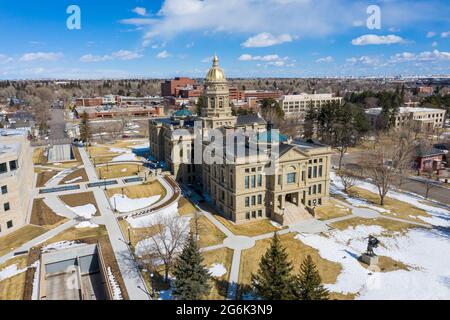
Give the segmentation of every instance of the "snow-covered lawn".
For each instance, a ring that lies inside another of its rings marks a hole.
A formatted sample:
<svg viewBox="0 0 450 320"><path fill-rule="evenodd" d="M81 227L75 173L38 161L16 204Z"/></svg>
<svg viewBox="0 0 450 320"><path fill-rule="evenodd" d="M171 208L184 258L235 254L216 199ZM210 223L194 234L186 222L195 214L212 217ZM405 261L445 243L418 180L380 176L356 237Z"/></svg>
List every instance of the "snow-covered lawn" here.
<svg viewBox="0 0 450 320"><path fill-rule="evenodd" d="M78 181L83 179L83 177L79 176L81 177L77 177L71 180L66 181L65 184L70 184Z"/></svg>
<svg viewBox="0 0 450 320"><path fill-rule="evenodd" d="M42 248L41 250L43 253L60 250L76 247L84 244L74 241L60 241L62 242L58 242L50 244Z"/></svg>
<svg viewBox="0 0 450 320"><path fill-rule="evenodd" d="M156 223L161 220L162 217L169 217L178 216L178 203L175 203L170 206L159 211L145 216L134 218L128 218L126 219L132 228L146 228L152 226Z"/></svg>
<svg viewBox="0 0 450 320"><path fill-rule="evenodd" d="M147 198L143 198L133 199L129 198L125 195L115 194L110 199L112 205L115 206L116 210L124 213L131 212L148 207L155 203L160 199L161 195L152 196Z"/></svg>
<svg viewBox="0 0 450 320"><path fill-rule="evenodd" d="M86 228L97 228L100 226L96 224L89 221L84 221L75 226L75 228L81 229Z"/></svg>
<svg viewBox="0 0 450 320"><path fill-rule="evenodd" d="M324 235L312 234L299 234L295 238L309 246L318 249L321 256L328 260L340 263L343 269L335 284L327 284L330 291L344 293L358 293L357 299L450 299L450 267L450 255L443 253L450 252L450 233L435 229L426 229L420 228L412 229L404 234L396 233L386 236L386 230L379 226L360 226L350 227L342 231L336 229ZM359 263L357 259L366 249L368 235L374 235L380 240L382 245L374 251L380 256L387 256L410 267L410 271L400 270L388 272L370 272Z"/></svg>
<svg viewBox="0 0 450 320"><path fill-rule="evenodd" d="M133 153L131 151L127 151L127 152L113 158L112 161L112 162L116 162L133 161L139 161L139 157L138 157Z"/></svg>
<svg viewBox="0 0 450 320"><path fill-rule="evenodd" d="M86 204L86 205L74 207L66 206L67 208L73 212L78 216L83 218L87 220L91 219L96 213L97 211L96 207L92 204Z"/></svg>
<svg viewBox="0 0 450 320"><path fill-rule="evenodd" d="M209 269L211 276L216 277L220 277L226 274L227 272L226 268L225 267L223 264L214 263Z"/></svg>

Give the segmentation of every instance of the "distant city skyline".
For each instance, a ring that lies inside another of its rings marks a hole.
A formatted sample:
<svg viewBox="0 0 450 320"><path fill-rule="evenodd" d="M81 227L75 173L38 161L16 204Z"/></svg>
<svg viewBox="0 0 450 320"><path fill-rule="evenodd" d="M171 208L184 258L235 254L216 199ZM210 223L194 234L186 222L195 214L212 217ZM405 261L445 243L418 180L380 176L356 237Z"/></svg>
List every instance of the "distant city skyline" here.
<svg viewBox="0 0 450 320"><path fill-rule="evenodd" d="M131 1L41 0L20 5L16 2L0 2L0 33L3 45L0 49L0 79L48 79L169 78L180 76L203 78L216 52L227 77L253 78L258 77L290 78L297 77L341 77L419 75L450 75L450 7L445 0L414 1L396 0L359 1L341 0L226 0L135 0ZM80 8L80 17L73 8L72 4ZM70 31L70 24L76 29ZM80 29L75 28L80 21Z"/></svg>

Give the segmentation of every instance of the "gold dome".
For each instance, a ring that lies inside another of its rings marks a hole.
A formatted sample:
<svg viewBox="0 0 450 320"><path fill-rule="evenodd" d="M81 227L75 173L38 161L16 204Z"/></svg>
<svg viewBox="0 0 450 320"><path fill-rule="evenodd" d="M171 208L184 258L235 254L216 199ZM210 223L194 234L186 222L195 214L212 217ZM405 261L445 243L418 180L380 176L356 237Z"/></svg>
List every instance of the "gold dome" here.
<svg viewBox="0 0 450 320"><path fill-rule="evenodd" d="M213 65L211 69L209 71L207 75L206 80L208 82L222 82L226 81L225 75L223 70L219 67L218 59L217 55L214 55L213 61Z"/></svg>

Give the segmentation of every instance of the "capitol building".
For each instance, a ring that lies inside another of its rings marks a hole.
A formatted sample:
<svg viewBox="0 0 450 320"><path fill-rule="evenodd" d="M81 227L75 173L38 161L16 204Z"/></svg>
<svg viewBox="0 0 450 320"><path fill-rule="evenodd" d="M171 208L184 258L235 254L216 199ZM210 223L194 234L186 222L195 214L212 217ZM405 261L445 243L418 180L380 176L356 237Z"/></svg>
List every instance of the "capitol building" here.
<svg viewBox="0 0 450 320"><path fill-rule="evenodd" d="M230 105L229 90L224 71L220 68L218 57L214 56L212 66L205 79L203 101L200 115L195 115L187 109L178 110L170 117L149 119L150 150L153 158L164 163L178 183L197 186L201 189L206 200L224 217L236 223L243 223L260 219L271 219L283 225L287 225L313 217L315 207L323 205L329 200L331 148L313 141L293 140L279 133L259 115L234 116ZM205 159L205 154L209 154L209 159Z"/></svg>

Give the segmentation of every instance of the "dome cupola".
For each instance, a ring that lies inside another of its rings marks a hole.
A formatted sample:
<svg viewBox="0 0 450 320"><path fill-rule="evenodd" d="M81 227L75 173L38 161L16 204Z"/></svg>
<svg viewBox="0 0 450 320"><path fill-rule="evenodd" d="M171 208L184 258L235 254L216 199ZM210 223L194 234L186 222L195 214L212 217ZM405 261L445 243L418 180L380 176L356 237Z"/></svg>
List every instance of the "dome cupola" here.
<svg viewBox="0 0 450 320"><path fill-rule="evenodd" d="M219 60L217 56L218 55L214 55L213 61L213 65L211 69L209 71L206 78L206 82L225 82L226 80L224 72L219 66Z"/></svg>

